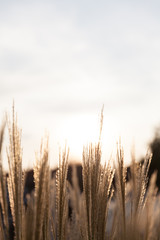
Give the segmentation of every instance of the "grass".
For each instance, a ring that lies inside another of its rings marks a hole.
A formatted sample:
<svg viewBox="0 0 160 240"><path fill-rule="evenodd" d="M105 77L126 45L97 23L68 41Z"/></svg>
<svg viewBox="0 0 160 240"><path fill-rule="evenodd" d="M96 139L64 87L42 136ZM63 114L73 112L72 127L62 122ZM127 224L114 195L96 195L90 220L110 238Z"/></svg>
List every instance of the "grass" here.
<svg viewBox="0 0 160 240"><path fill-rule="evenodd" d="M115 167L111 167L110 162L102 166L101 159L101 134L103 122L103 110L101 115L100 136L97 144L84 147L82 158L83 192L81 192L79 186L75 168L73 168L72 175L72 186L67 180L69 153L67 148L59 153L59 164L55 179L51 177L51 171L49 165L49 160L48 137L44 139L36 156L36 162L34 168L35 191L27 195L27 206L24 205L24 195L25 173L22 168L22 158L21 131L18 126L13 106L13 111L12 122L7 120L9 132L9 145L7 152L9 167L8 177L3 169L2 150L5 126L6 124L2 123L0 134L0 235L0 239L4 240L13 239L10 233L11 221L11 216L13 221L14 231L14 239L19 240L113 240L147 240L160 239L160 204L159 197L156 186L156 172L152 176L150 182L148 182L148 171L151 160L151 155L147 154L143 164L138 164L135 159L134 152L132 156L131 172L129 182L126 181L127 175L126 169L124 165L124 156L123 149L120 143L117 149L117 157ZM70 218L68 214L68 203L72 208L72 213ZM8 206L9 201L10 209Z"/></svg>

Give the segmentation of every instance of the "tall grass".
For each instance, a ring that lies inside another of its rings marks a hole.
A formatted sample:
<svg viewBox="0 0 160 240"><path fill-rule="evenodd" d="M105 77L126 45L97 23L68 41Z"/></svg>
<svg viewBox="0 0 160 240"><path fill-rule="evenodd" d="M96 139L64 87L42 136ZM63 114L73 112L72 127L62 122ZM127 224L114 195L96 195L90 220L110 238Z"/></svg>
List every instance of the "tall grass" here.
<svg viewBox="0 0 160 240"><path fill-rule="evenodd" d="M63 153L62 158L60 153L59 158L59 164L58 169L56 175L56 226L55 224L56 239L61 240L63 240L67 238L67 229L68 211L68 203L67 184L67 178L68 160L68 156L69 152L65 150Z"/></svg>
<svg viewBox="0 0 160 240"><path fill-rule="evenodd" d="M106 164L102 164L101 159L102 154L101 149L101 135L103 120L103 111L101 115L100 136L97 144L91 144L83 149L82 160L83 192L80 191L75 167L72 171L72 185L68 182L67 178L69 155L69 151L67 148L59 153L59 163L55 178L51 178L51 171L49 165L49 156L48 137L41 144L39 153L36 154L36 160L34 168L34 172L35 190L26 196L27 204L24 204L25 173L22 168L22 158L21 131L18 126L16 116L13 107L12 121L7 120L9 132L9 145L7 152L9 167L8 177L3 168L2 153L3 138L4 138L5 123L2 124L0 131L0 239L5 240L12 239L10 232L11 223L14 227L13 239L20 240L97 240L139 240L144 239L148 240L155 239L160 239L160 204L156 186L156 172L152 176L150 182L148 180L148 171L151 160L151 155L147 154L143 164L137 163L134 154L132 154L131 173L127 182L127 171L124 162L124 152L120 143L117 149L117 163L113 169L110 163ZM71 209L70 215L68 209L69 205ZM11 218L9 214L11 207Z"/></svg>
<svg viewBox="0 0 160 240"><path fill-rule="evenodd" d="M2 153L1 155L2 149L3 140L4 136L5 124L4 122L1 127L0 134L0 201L2 214L0 220L0 239L10 238L9 237L9 222L8 209L7 198L7 194L6 181L7 181L5 173L3 169L2 158Z"/></svg>
<svg viewBox="0 0 160 240"><path fill-rule="evenodd" d="M8 160L9 168L8 187L10 203L11 210L15 232L15 238L18 240L22 240L23 238L24 224L24 208L23 199L24 185L24 181L22 167L22 158L21 137L21 131L18 127L17 123L17 119L15 116L14 110L14 106L13 105L13 110L12 123L8 122L9 136L9 147L7 151Z"/></svg>

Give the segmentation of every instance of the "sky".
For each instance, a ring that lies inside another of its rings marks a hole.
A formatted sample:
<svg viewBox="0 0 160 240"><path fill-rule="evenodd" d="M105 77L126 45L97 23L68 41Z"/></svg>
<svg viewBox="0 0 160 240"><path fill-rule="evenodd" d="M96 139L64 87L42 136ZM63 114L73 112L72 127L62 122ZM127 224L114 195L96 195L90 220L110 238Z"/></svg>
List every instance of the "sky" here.
<svg viewBox="0 0 160 240"><path fill-rule="evenodd" d="M50 161L52 165L57 165L59 147L64 147L65 143L70 147L70 158L79 160L82 156L83 146L91 141L96 142L98 138L99 125L102 106L104 105L104 116L102 140L103 157L104 161L115 155L116 149L116 144L120 137L124 147L125 161L129 163L131 149L134 143L137 159L145 155L148 144L154 136L154 128L160 125L160 113L159 109L160 97L160 17L159 13L160 1L92 1L88 0L82 1L65 0L14 1L0 1L0 116L1 120L6 112L11 115L13 98L15 103L15 108L18 115L18 122L22 132L23 159L25 168L33 165L35 153L39 148L41 140L45 133L49 133L50 151ZM4 155L5 165L6 160Z"/></svg>

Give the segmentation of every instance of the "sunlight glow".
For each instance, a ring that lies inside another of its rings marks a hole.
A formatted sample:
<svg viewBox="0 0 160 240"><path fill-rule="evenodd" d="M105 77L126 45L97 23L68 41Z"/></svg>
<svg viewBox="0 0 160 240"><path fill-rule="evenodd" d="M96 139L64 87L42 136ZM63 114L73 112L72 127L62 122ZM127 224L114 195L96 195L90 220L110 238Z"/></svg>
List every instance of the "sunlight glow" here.
<svg viewBox="0 0 160 240"><path fill-rule="evenodd" d="M99 134L99 125L96 121L94 117L86 114L87 115L78 115L71 117L66 120L65 121L60 131L60 136L59 141L58 141L60 145L64 145L64 141L66 142L70 149L70 154L71 158L75 157L76 158L80 158L81 155L82 157L83 146L92 142L94 143L97 142Z"/></svg>
<svg viewBox="0 0 160 240"><path fill-rule="evenodd" d="M83 147L86 146L91 143L95 144L97 143L99 139L100 121L100 116L98 119L93 115L86 114L84 115L79 115L73 116L67 119L62 126L60 133L59 141L58 142L59 146L64 146L66 142L67 146L69 146L70 150L70 159L76 161L81 161L82 157ZM113 125L109 121L105 121L104 125L102 129L102 136L101 140L102 144L102 162L107 161L110 157L116 142L115 139L115 133Z"/></svg>

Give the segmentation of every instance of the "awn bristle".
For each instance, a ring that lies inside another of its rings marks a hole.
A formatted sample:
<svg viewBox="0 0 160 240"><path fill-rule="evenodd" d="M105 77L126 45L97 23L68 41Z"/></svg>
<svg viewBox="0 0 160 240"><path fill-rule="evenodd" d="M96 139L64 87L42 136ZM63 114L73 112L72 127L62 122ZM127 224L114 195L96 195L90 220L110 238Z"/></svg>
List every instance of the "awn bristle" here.
<svg viewBox="0 0 160 240"><path fill-rule="evenodd" d="M2 210L2 212L0 218L0 239L5 240L7 237L8 239L9 225L8 212L7 195L6 179L6 175L3 169L2 156L2 148L4 136L5 126L5 122L4 122L1 127L0 132L0 202Z"/></svg>
<svg viewBox="0 0 160 240"><path fill-rule="evenodd" d="M48 162L48 137L46 141L43 148L43 144L41 144L40 152L40 156L38 157L37 155L37 161L36 165L34 169L35 191L35 198L34 217L35 221L34 228L34 235L33 240L42 239L48 239L49 230L50 210L50 190L49 192L50 184L50 174Z"/></svg>
<svg viewBox="0 0 160 240"><path fill-rule="evenodd" d="M67 179L68 163L69 149L68 151L65 149L61 157L61 150L59 153L59 164L58 169L56 175L56 223L54 232L56 233L56 239L59 240L65 240L67 236L67 230L68 210L68 203L67 184Z"/></svg>
<svg viewBox="0 0 160 240"><path fill-rule="evenodd" d="M23 232L24 206L23 202L24 182L22 168L22 158L21 137L21 131L18 127L17 122L17 117L15 117L14 106L13 104L12 120L11 124L8 120L9 138L10 142L9 146L9 150L7 152L9 168L8 186L10 202L11 210L15 231L15 239L18 240L22 240L23 238Z"/></svg>
<svg viewBox="0 0 160 240"><path fill-rule="evenodd" d="M121 227L117 222L117 231L119 235L119 239L121 239L125 240L126 238L126 210L125 206L126 198L126 169L124 166L124 153L120 143L119 145L119 149L117 145L117 161L118 165L115 174L116 187L116 191L117 209L118 209L117 216L117 220L121 219Z"/></svg>
<svg viewBox="0 0 160 240"><path fill-rule="evenodd" d="M92 144L89 145L89 148L84 148L83 155L83 182L84 196L86 212L86 217L87 221L86 223L87 231L87 235L85 239L102 240L106 238L106 233L107 213L111 195L113 194L111 189L114 172L109 165L106 168L106 165L102 166L101 161L101 135L103 120L103 110L102 108L101 116L100 133L99 142L94 148Z"/></svg>

